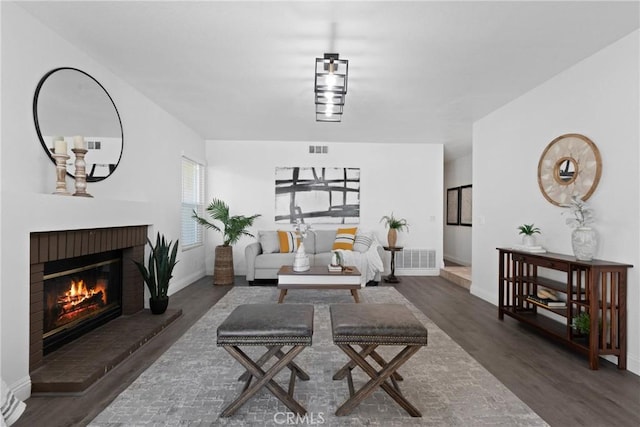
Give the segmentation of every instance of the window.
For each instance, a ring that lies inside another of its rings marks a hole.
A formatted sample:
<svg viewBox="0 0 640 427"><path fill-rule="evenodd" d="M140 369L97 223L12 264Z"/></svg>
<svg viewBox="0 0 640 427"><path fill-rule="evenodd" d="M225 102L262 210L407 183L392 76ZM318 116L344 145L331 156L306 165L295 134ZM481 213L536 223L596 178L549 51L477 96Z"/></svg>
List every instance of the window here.
<svg viewBox="0 0 640 427"><path fill-rule="evenodd" d="M194 209L201 217L204 213L204 166L187 158L182 157L182 195L181 218L181 240L183 250L199 245L203 244L203 227L196 222L192 217Z"/></svg>

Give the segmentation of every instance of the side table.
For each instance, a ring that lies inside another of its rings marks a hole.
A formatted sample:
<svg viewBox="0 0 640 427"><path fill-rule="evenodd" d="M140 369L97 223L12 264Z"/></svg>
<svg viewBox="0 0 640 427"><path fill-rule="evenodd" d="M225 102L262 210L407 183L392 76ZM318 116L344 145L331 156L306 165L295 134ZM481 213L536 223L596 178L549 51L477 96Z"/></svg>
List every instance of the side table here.
<svg viewBox="0 0 640 427"><path fill-rule="evenodd" d="M400 281L395 275L395 256L396 252L399 252L403 250L403 247L395 247L383 246L384 250L391 252L391 274L384 278L384 281L388 283L399 283Z"/></svg>

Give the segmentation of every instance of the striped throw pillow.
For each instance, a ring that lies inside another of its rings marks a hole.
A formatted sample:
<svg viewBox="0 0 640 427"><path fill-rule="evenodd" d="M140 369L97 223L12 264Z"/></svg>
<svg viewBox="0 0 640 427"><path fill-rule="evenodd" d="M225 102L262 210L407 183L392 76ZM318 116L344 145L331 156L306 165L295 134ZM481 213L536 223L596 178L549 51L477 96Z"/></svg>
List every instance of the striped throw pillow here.
<svg viewBox="0 0 640 427"><path fill-rule="evenodd" d="M348 250L353 250L354 243L355 239L355 235L357 231L357 227L352 228L338 228L336 236L332 249L335 250L339 249Z"/></svg>
<svg viewBox="0 0 640 427"><path fill-rule="evenodd" d="M278 236L280 247L280 253L292 253L297 251L299 245L300 238L295 231L284 231L278 230Z"/></svg>
<svg viewBox="0 0 640 427"><path fill-rule="evenodd" d="M367 252L373 242L373 237L372 233L356 233L355 240L353 248L354 251L362 253Z"/></svg>

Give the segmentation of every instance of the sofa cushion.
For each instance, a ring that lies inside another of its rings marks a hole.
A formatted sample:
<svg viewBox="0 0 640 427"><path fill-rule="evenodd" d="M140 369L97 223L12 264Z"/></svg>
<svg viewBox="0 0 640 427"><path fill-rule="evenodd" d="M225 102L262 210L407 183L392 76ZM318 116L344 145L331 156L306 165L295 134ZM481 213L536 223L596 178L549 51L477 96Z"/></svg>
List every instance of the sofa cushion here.
<svg viewBox="0 0 640 427"><path fill-rule="evenodd" d="M280 253L280 245L277 231L259 231L258 235L258 239L261 245L263 253Z"/></svg>
<svg viewBox="0 0 640 427"><path fill-rule="evenodd" d="M352 228L338 228L335 239L331 250L336 250L340 249L347 250L353 250L353 247L357 230L357 226Z"/></svg>
<svg viewBox="0 0 640 427"><path fill-rule="evenodd" d="M304 244L305 251L307 254L311 254L315 253L315 233L311 231L312 232L307 232L307 236L302 239L302 241Z"/></svg>
<svg viewBox="0 0 640 427"><path fill-rule="evenodd" d="M336 236L336 230L314 230L315 240L314 253L319 253L330 252ZM305 248L309 250L309 247L305 242Z"/></svg>
<svg viewBox="0 0 640 427"><path fill-rule="evenodd" d="M273 253L271 254L262 254L255 258L255 269L278 269L284 265L291 265L293 264L295 253Z"/></svg>
<svg viewBox="0 0 640 427"><path fill-rule="evenodd" d="M318 253L313 256L312 262L314 266L328 266L331 262L332 252L320 252L322 253Z"/></svg>
<svg viewBox="0 0 640 427"><path fill-rule="evenodd" d="M277 230L279 241L280 253L291 253L296 251L299 245L300 239L296 231L287 231Z"/></svg>
<svg viewBox="0 0 640 427"><path fill-rule="evenodd" d="M367 252L373 242L374 238L372 232L363 233L361 232L357 232L355 238L354 244L352 249L357 252L363 253Z"/></svg>

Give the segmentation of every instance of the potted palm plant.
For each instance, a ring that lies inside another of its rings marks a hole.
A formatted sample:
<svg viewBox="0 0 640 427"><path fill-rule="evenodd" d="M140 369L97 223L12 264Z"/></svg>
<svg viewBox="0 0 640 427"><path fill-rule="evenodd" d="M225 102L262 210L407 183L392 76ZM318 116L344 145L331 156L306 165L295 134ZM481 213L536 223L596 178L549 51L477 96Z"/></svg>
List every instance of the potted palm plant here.
<svg viewBox="0 0 640 427"><path fill-rule="evenodd" d="M399 219L394 217L393 213L389 216L383 216L380 221L385 223L385 226L389 228L387 238L389 247L395 247L397 240L397 232L402 231L409 228L406 219L402 218Z"/></svg>
<svg viewBox="0 0 640 427"><path fill-rule="evenodd" d="M165 312L167 308L169 300L168 293L169 283L172 276L172 272L178 261L176 259L177 256L178 240L172 245L171 241L167 242L164 236L158 232L155 247L147 237L147 241L151 249L146 267L142 262L134 261L138 268L150 293L149 303L152 314L161 314Z"/></svg>
<svg viewBox="0 0 640 427"><path fill-rule="evenodd" d="M216 247L215 251L214 274L213 281L215 285L232 285L234 281L233 252L232 245L238 242L242 236L255 237L247 231L247 228L253 225L254 220L260 216L259 214L249 216L237 215L231 216L229 212L229 207L224 201L214 198L206 209L209 215L212 219L221 223L221 227L198 215L194 209L192 216L197 222L205 227L222 233L223 237L223 244Z"/></svg>

